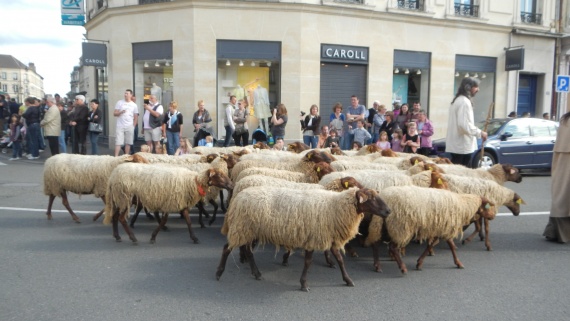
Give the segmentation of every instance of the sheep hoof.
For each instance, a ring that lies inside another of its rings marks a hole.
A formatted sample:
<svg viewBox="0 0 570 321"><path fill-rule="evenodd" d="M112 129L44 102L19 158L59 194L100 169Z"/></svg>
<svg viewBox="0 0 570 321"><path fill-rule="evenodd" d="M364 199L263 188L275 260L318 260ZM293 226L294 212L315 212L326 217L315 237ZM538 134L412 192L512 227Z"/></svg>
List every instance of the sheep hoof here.
<svg viewBox="0 0 570 321"><path fill-rule="evenodd" d="M152 239L150 240L150 244L155 244L156 241Z"/></svg>
<svg viewBox="0 0 570 321"><path fill-rule="evenodd" d="M465 240L464 240L460 243L463 245L467 244L469 242Z"/></svg>
<svg viewBox="0 0 570 321"><path fill-rule="evenodd" d="M466 268L462 265L458 265L457 268L459 269L463 269Z"/></svg>
<svg viewBox="0 0 570 321"><path fill-rule="evenodd" d="M332 263L327 265L330 267L328 268L336 269L336 265Z"/></svg>
<svg viewBox="0 0 570 321"><path fill-rule="evenodd" d="M493 248L489 247L488 246L487 251L492 251L492 249Z"/></svg>
<svg viewBox="0 0 570 321"><path fill-rule="evenodd" d="M301 287L301 291L306 292L310 292L310 288L308 287Z"/></svg>
<svg viewBox="0 0 570 321"><path fill-rule="evenodd" d="M196 244L200 244L200 241L196 238L197 239L193 239L193 243Z"/></svg>
<svg viewBox="0 0 570 321"><path fill-rule="evenodd" d="M213 219L209 221L209 226L211 226L214 222L216 220Z"/></svg>
<svg viewBox="0 0 570 321"><path fill-rule="evenodd" d="M282 262L282 266L287 267L288 267L288 262Z"/></svg>
<svg viewBox="0 0 570 321"><path fill-rule="evenodd" d="M350 280L346 282L346 285L350 287L354 287L355 286L353 281L351 280Z"/></svg>
<svg viewBox="0 0 570 321"><path fill-rule="evenodd" d="M47 217L48 220L52 220L52 215L48 213L46 213Z"/></svg>
<svg viewBox="0 0 570 321"><path fill-rule="evenodd" d="M74 220L74 222L79 224L82 222L78 219Z"/></svg>
<svg viewBox="0 0 570 321"><path fill-rule="evenodd" d="M223 271L217 271L216 274L216 280L217 280L219 281L222 275Z"/></svg>
<svg viewBox="0 0 570 321"><path fill-rule="evenodd" d="M134 224L129 224L129 227L134 229L134 227L135 229Z"/></svg>

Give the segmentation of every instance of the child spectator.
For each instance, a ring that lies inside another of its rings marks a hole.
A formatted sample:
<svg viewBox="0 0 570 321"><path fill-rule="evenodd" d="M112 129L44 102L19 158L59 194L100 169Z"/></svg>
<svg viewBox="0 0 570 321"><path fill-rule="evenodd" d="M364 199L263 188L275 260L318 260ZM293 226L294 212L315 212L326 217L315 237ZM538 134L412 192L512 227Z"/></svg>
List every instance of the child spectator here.
<svg viewBox="0 0 570 321"><path fill-rule="evenodd" d="M407 134L405 134L402 140L401 145L403 148L403 152L408 153L416 153L417 150L420 146L420 139L419 135L417 131L417 126L415 122L409 122L407 125Z"/></svg>
<svg viewBox="0 0 570 321"><path fill-rule="evenodd" d="M349 132L352 135L354 135L354 142L356 142L360 143L360 147L362 147L368 139L371 139L371 134L365 129L364 128L364 121L362 120L358 120L357 123L357 128L353 129L351 125L348 126Z"/></svg>
<svg viewBox="0 0 570 321"><path fill-rule="evenodd" d="M402 152L403 150L402 145L401 147L401 142L403 134L402 129L398 128L399 129L396 129L392 135L392 139L391 146L392 151L397 152Z"/></svg>
<svg viewBox="0 0 570 321"><path fill-rule="evenodd" d="M140 152L149 153L151 152L150 147L150 146L146 144L142 144L140 147Z"/></svg>
<svg viewBox="0 0 570 321"><path fill-rule="evenodd" d="M360 142L354 141L352 146L352 150L355 151L357 151L361 149L362 148L362 144Z"/></svg>
<svg viewBox="0 0 570 321"><path fill-rule="evenodd" d="M336 129L332 129L331 131L330 129L330 134L327 138L324 145L324 148L327 148L340 147L340 138L338 137Z"/></svg>
<svg viewBox="0 0 570 321"><path fill-rule="evenodd" d="M206 142L205 147L213 147L213 138L210 134L209 136L206 136L205 139Z"/></svg>
<svg viewBox="0 0 570 321"><path fill-rule="evenodd" d="M325 148L325 144L329 136L329 128L327 125L323 125L325 126L322 126L320 134L318 137L317 148Z"/></svg>
<svg viewBox="0 0 570 321"><path fill-rule="evenodd" d="M22 142L22 136L21 132L22 126L20 119L21 116L17 114L12 114L9 127L10 129L10 142L12 142L13 156L8 160L12 161L15 160L19 160L22 156L22 150L21 146Z"/></svg>
<svg viewBox="0 0 570 321"><path fill-rule="evenodd" d="M392 148L391 147L391 145L389 141L388 140L388 135L386 131L381 131L379 140L376 143L376 145L383 150Z"/></svg>
<svg viewBox="0 0 570 321"><path fill-rule="evenodd" d="M190 154L192 146L191 145L188 138L183 136L180 142L180 147L176 150L175 155L176 156ZM207 137L211 137L213 136L209 136Z"/></svg>

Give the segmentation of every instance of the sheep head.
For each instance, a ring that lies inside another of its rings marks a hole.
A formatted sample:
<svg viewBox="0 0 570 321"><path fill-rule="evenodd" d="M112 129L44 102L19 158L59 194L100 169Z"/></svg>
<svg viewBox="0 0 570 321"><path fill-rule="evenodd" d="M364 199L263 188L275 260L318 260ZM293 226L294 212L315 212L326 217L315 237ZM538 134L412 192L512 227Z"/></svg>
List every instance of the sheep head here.
<svg viewBox="0 0 570 321"><path fill-rule="evenodd" d="M250 153L246 148L242 149L238 151L233 151L233 155L238 156L236 157L240 157L242 156Z"/></svg>
<svg viewBox="0 0 570 321"><path fill-rule="evenodd" d="M514 216L518 216L520 213L520 205L522 204L526 205L526 204L522 198L516 193L514 193L514 196L512 200L507 203L503 204L513 213Z"/></svg>
<svg viewBox="0 0 570 321"><path fill-rule="evenodd" d="M145 163L148 164L149 162L148 160L141 155L137 153L133 155L131 155L125 156L125 162L141 163Z"/></svg>
<svg viewBox="0 0 570 321"><path fill-rule="evenodd" d="M240 159L233 154L222 154L220 157L226 162L228 170L232 169L238 161Z"/></svg>
<svg viewBox="0 0 570 321"><path fill-rule="evenodd" d="M343 189L348 189L353 187L357 187L361 189L364 188L356 179L350 176L348 176L339 179L341 185Z"/></svg>
<svg viewBox="0 0 570 321"><path fill-rule="evenodd" d="M381 152L380 146L379 148L376 144L368 144L370 145L366 145L365 148L366 151L371 154L374 153Z"/></svg>
<svg viewBox="0 0 570 321"><path fill-rule="evenodd" d="M376 191L369 189L365 188L361 188L355 193L356 199L356 207L358 213L365 213L379 216L384 218L388 216L391 212L389 207L381 198Z"/></svg>
<svg viewBox="0 0 570 321"><path fill-rule="evenodd" d="M331 162L336 160L332 155L326 152L322 151L311 150L303 156L302 161L309 161L315 163L325 162L330 164Z"/></svg>
<svg viewBox="0 0 570 321"><path fill-rule="evenodd" d="M441 175L443 174L433 171L431 173L431 181L430 188L443 189L447 190L449 189L447 180Z"/></svg>
<svg viewBox="0 0 570 321"><path fill-rule="evenodd" d="M212 154L208 154L206 157L206 162L208 163L212 163L218 156L217 154L213 153Z"/></svg>
<svg viewBox="0 0 570 321"><path fill-rule="evenodd" d="M491 220L495 218L496 213L496 209L495 205L486 198L485 197L481 197L481 204L478 209L477 211L477 215L479 215L484 218Z"/></svg>
<svg viewBox="0 0 570 321"><path fill-rule="evenodd" d="M424 162L422 158L417 156L414 156L410 158L409 161L412 166L419 164L424 164Z"/></svg>
<svg viewBox="0 0 570 321"><path fill-rule="evenodd" d="M438 157L434 159L433 160L435 164L452 164L451 160L449 158L443 157Z"/></svg>
<svg viewBox="0 0 570 321"><path fill-rule="evenodd" d="M522 181L522 175L521 175L519 170L510 164L502 164L502 167L505 173L507 180L512 182L519 183Z"/></svg>
<svg viewBox="0 0 570 321"><path fill-rule="evenodd" d="M270 148L265 142L259 141L261 142L256 142L253 146L253 148L260 149L270 149Z"/></svg>
<svg viewBox="0 0 570 321"><path fill-rule="evenodd" d="M323 178L322 177L334 171L334 169L328 163L324 162L319 162L314 165L313 168L316 173L319 180Z"/></svg>
<svg viewBox="0 0 570 321"><path fill-rule="evenodd" d="M331 154L334 155L344 155L344 154L340 148L341 147L332 147L331 150Z"/></svg>
<svg viewBox="0 0 570 321"><path fill-rule="evenodd" d="M380 152L382 156L387 157L398 157L396 153L390 149L385 149Z"/></svg>
<svg viewBox="0 0 570 321"><path fill-rule="evenodd" d="M424 164L424 168L425 170L429 170L433 172L441 173L441 174L445 173L443 169L435 164L429 163L428 164Z"/></svg>
<svg viewBox="0 0 570 321"><path fill-rule="evenodd" d="M293 152L298 154L299 153L306 150L307 150L311 148L307 145L303 143L299 142L295 142L287 145L287 151Z"/></svg>
<svg viewBox="0 0 570 321"><path fill-rule="evenodd" d="M225 189L229 190L233 190L234 186L234 184L228 176L218 169L214 168L210 168L212 169L208 169L208 186L214 186Z"/></svg>

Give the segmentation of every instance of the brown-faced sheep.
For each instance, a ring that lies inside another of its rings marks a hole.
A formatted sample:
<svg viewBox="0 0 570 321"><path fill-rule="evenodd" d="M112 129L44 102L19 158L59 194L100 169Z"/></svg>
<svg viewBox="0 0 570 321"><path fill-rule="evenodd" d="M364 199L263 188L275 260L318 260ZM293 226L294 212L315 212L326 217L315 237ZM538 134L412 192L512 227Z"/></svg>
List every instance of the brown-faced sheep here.
<svg viewBox="0 0 570 321"><path fill-rule="evenodd" d="M105 195L108 178L112 171L119 165L128 162L135 162L146 163L146 160L137 155L131 155L118 157L93 155L61 154L57 154L47 159L44 166L43 179L44 186L43 190L45 195L50 196L46 214L49 221L53 218L51 213L54 197L62 197L62 203L68 211L75 222L80 223L78 216L74 213L69 204L66 193L70 192L81 195L93 194L96 198L101 198L105 204ZM95 220L104 212L102 210L92 218Z"/></svg>
<svg viewBox="0 0 570 321"><path fill-rule="evenodd" d="M301 278L301 289L308 292L307 273L315 250L320 251L331 250L339 264L344 281L350 286L355 285L347 273L339 250L357 233L359 224L365 212L385 217L390 214L390 210L376 192L366 189L353 188L339 193L322 190L315 190L310 193L305 191L283 188L268 189L261 187L251 187L238 194L230 206L222 228L222 234L226 235L228 242L224 247L216 275L218 281L225 269L227 259L232 249L240 247L245 251L253 274L257 280L262 276L255 263L252 250L252 243L270 244L290 250L299 248L305 250L305 264Z"/></svg>
<svg viewBox="0 0 570 321"><path fill-rule="evenodd" d="M310 146L307 145L301 142L295 142L287 144L287 151L295 153L297 153L297 154L310 149Z"/></svg>
<svg viewBox="0 0 570 321"><path fill-rule="evenodd" d="M151 241L153 244L157 234L166 224L169 212L178 212L182 211L187 223L191 239L197 244L199 240L194 236L187 210L198 204L207 195L210 185L232 190L233 184L228 176L217 169L208 169L200 173L195 172L180 166L164 166L164 164L124 164L117 167L111 174L109 178L106 196L108 201L105 210L105 224L113 223L113 234L117 242L121 240L118 231L118 221L122 224L131 241L138 242L128 225L126 220L129 212L132 198L136 197L143 205L151 211L163 212L163 217L159 225L152 234ZM167 190L163 189L165 186L171 187Z"/></svg>

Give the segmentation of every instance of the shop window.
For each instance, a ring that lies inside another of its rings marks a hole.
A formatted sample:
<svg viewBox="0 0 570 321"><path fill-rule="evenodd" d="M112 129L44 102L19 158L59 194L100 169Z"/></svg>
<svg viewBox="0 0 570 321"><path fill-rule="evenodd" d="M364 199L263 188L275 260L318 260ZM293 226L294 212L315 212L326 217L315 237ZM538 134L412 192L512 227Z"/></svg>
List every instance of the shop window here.
<svg viewBox="0 0 570 321"><path fill-rule="evenodd" d="M135 81L134 92L137 98L137 104L140 106L151 97L149 95L156 95L158 102L167 107L169 103L174 100L174 78L173 71L174 62L172 58L172 41L157 41L153 42L137 43L133 44L134 68L134 77Z"/></svg>
<svg viewBox="0 0 570 321"><path fill-rule="evenodd" d="M456 94L460 84L464 77L471 77L479 79L480 83L479 87L479 91L473 105L474 117L474 122L484 121L488 114L488 108L493 101L494 94L495 72L484 72L462 71L456 71L455 76L454 92L453 97Z"/></svg>

